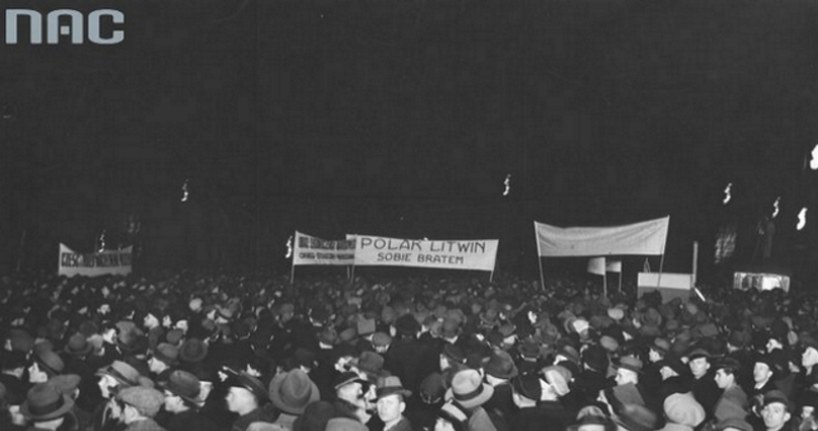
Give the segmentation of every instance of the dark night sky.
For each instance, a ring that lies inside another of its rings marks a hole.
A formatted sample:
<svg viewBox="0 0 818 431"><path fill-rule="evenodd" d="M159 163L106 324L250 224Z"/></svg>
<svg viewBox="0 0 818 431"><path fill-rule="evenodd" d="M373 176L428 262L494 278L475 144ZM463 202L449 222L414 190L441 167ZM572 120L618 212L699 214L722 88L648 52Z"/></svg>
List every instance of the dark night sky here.
<svg viewBox="0 0 818 431"><path fill-rule="evenodd" d="M513 213L528 224L533 219L560 224L612 224L669 214L684 239L707 239L717 223L735 215L752 219L781 194L787 223L794 226L797 209L815 199L816 175L803 170L804 159L817 138L818 3L807 1L390 1L166 0L158 1L7 1L0 5L40 9L117 7L126 13L126 42L115 47L0 45L0 103L12 117L0 123L4 240L15 243L22 229L40 230L43 241L72 236L65 230L95 232L130 211L157 221L181 218L175 209L183 180L188 177L205 213L222 212L227 220L243 210L258 228L261 219L277 220L286 231L303 225L334 237L354 228L366 230L369 219L343 206L393 206L371 210L386 218L399 218L411 206L429 209L412 226L396 229L393 222L372 227L372 233L418 235L424 229L446 236L447 226L463 222L445 215L445 208L474 208L485 213ZM727 181L735 182L735 203L727 210L719 204ZM306 217L322 204L338 218ZM511 173L512 196L501 199L503 177ZM517 238L531 233L526 233L488 232ZM483 219L475 229L493 224Z"/></svg>

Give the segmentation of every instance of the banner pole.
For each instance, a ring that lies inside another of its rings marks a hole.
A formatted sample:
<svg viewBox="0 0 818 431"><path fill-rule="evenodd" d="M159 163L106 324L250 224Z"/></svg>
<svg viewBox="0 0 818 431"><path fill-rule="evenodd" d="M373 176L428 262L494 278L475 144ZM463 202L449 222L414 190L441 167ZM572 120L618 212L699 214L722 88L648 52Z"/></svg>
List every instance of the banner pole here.
<svg viewBox="0 0 818 431"><path fill-rule="evenodd" d="M605 266L605 271L603 274L603 291L604 295L607 299L608 295L607 282L607 269ZM606 261L603 261L604 265L607 265Z"/></svg>
<svg viewBox="0 0 818 431"><path fill-rule="evenodd" d="M694 286L696 285L697 277L697 270L698 264L697 266L698 256L698 245L699 247L698 241L694 241L693 245L693 249L692 272L692 282Z"/></svg>
<svg viewBox="0 0 818 431"><path fill-rule="evenodd" d="M294 262L291 266L290 282L291 286L294 282L294 278L295 268Z"/></svg>
<svg viewBox="0 0 818 431"><path fill-rule="evenodd" d="M545 291L545 287L543 270L542 263L542 258L541 254L540 243L538 239L536 221L534 223L535 240L537 247L537 254L539 270L541 286L541 290Z"/></svg>
<svg viewBox="0 0 818 431"><path fill-rule="evenodd" d="M622 268L620 268L619 275L619 285L618 290L620 294L622 291L622 272L623 272Z"/></svg>

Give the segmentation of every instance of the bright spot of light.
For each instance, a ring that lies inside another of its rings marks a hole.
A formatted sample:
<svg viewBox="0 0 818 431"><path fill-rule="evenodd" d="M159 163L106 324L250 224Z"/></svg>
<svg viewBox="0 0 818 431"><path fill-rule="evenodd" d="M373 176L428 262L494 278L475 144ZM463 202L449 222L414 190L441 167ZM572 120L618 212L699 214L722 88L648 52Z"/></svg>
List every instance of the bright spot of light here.
<svg viewBox="0 0 818 431"><path fill-rule="evenodd" d="M187 202L189 198L189 179L185 179L185 180L182 186L182 190L183 194L181 200L181 202Z"/></svg>
<svg viewBox="0 0 818 431"><path fill-rule="evenodd" d="M99 236L97 240L98 244L97 248L100 253L104 251L105 251L106 240L105 239L106 232L104 229Z"/></svg>
<svg viewBox="0 0 818 431"><path fill-rule="evenodd" d="M293 251L293 236L291 235L288 239L286 243L287 253L286 251L285 259L292 257Z"/></svg>
<svg viewBox="0 0 818 431"><path fill-rule="evenodd" d="M802 231L806 224L806 220L807 208L803 207L800 211L798 215L798 223L796 227L797 231Z"/></svg>
<svg viewBox="0 0 818 431"><path fill-rule="evenodd" d="M813 170L818 170L818 144L816 144L811 153L810 168Z"/></svg>
<svg viewBox="0 0 818 431"><path fill-rule="evenodd" d="M780 209L779 204L780 206L780 196L776 198L773 204L774 210L773 208L772 218L776 218L779 213Z"/></svg>
<svg viewBox="0 0 818 431"><path fill-rule="evenodd" d="M503 183L504 185L504 190L502 196L507 196L510 192L511 178L511 174L507 174Z"/></svg>
<svg viewBox="0 0 818 431"><path fill-rule="evenodd" d="M727 205L730 201L732 197L731 195L731 191L733 184L732 182L729 182L724 190L725 196L723 200L723 205Z"/></svg>

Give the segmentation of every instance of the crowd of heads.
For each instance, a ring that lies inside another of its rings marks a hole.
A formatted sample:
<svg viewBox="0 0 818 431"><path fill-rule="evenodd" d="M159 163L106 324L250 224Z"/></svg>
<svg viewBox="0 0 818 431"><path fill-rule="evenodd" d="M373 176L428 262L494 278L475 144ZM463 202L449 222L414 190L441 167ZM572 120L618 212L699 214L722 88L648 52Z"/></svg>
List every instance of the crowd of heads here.
<svg viewBox="0 0 818 431"><path fill-rule="evenodd" d="M703 286L707 301L697 297L663 300L658 291L638 297L631 286L606 296L592 281L571 278L549 279L544 287L535 281L500 276L496 281L394 277L382 280L321 278L296 282L267 275L207 275L185 272L147 277L83 278L19 275L0 278L0 332L5 346L0 353L0 429L101 430L348 430L633 430L744 430L818 429L818 333L816 327L818 296L806 291L739 291L727 286Z"/></svg>

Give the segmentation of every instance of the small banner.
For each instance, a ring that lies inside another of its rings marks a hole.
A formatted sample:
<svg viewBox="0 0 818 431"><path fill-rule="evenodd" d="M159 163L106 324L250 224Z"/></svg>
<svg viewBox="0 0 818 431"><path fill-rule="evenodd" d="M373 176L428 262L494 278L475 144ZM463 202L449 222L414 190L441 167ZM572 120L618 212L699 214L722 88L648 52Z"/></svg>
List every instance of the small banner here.
<svg viewBox="0 0 818 431"><path fill-rule="evenodd" d="M401 266L469 270L494 271L499 240L414 240L360 235L356 235L355 265L365 266L369 265L380 266Z"/></svg>
<svg viewBox="0 0 818 431"><path fill-rule="evenodd" d="M597 256L602 255L660 255L664 254L666 240L669 223L669 216L663 218L621 226L603 227L576 227L562 228L541 223L535 222L535 237L540 257Z"/></svg>
<svg viewBox="0 0 818 431"><path fill-rule="evenodd" d="M622 269L622 260L609 260L605 257L595 257L588 260L587 271L592 274L599 275L603 275L607 272L617 273L621 273Z"/></svg>
<svg viewBox="0 0 818 431"><path fill-rule="evenodd" d="M118 250L107 250L100 252L90 253L84 254L75 252L63 244L60 244L58 268L58 275L62 275L71 277L76 275L92 277L106 275L127 275L131 273L132 269L132 246Z"/></svg>
<svg viewBox="0 0 818 431"><path fill-rule="evenodd" d="M352 265L354 261L355 242L354 239L340 240L327 240L301 233L296 231L293 249L293 265Z"/></svg>

